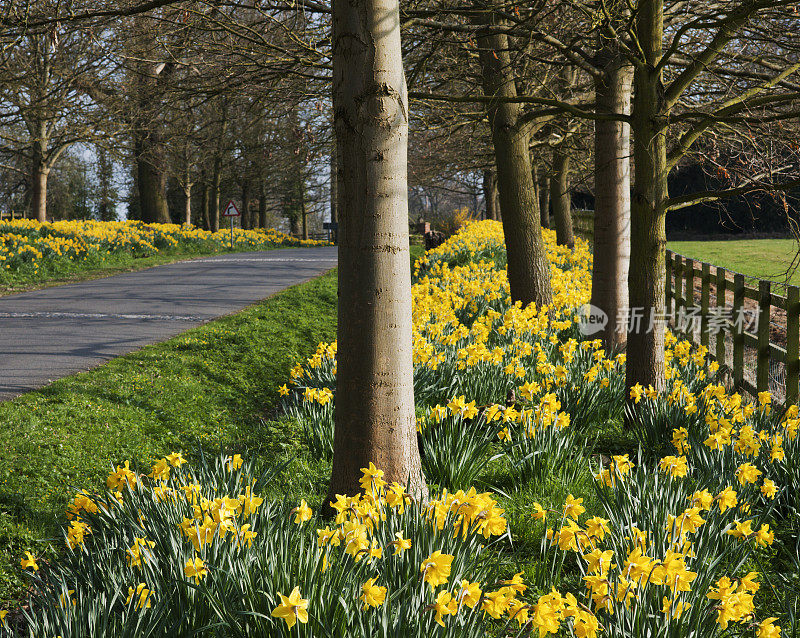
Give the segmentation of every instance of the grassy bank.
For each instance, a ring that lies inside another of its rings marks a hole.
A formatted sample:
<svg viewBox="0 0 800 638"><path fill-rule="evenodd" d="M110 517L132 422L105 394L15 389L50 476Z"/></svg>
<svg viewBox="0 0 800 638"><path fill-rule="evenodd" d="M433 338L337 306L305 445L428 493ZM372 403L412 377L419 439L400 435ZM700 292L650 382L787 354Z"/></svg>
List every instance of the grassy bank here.
<svg viewBox="0 0 800 638"><path fill-rule="evenodd" d="M285 473L292 478L294 493L323 491L314 478L324 481L328 470L301 450L293 422L271 420L270 411L275 402L277 386L284 382L294 361L311 353L319 341L334 339L336 322L336 279L335 272L284 291L240 313L190 331L171 340L119 358L89 372L62 379L45 388L0 405L0 447L4 452L0 457L0 600L13 598L21 587L19 555L30 546L46 555L53 553L48 538L59 548L63 546L58 530L67 500L79 488L101 486L113 462L129 459L136 467L148 466L155 457L180 449L191 459L199 449L245 451L251 456L292 461L295 465Z"/></svg>
<svg viewBox="0 0 800 638"><path fill-rule="evenodd" d="M677 253L753 277L783 282L787 282L787 270L794 261L798 250L798 244L793 239L752 239L748 240L704 241L681 241L669 242L668 248ZM790 273L788 283L800 286L800 271Z"/></svg>

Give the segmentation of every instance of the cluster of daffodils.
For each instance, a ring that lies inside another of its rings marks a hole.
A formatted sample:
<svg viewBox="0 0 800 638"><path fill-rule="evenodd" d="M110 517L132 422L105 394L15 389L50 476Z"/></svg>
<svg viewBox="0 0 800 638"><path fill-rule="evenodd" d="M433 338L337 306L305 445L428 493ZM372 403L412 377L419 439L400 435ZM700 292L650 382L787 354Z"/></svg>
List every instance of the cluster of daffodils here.
<svg viewBox="0 0 800 638"><path fill-rule="evenodd" d="M474 490L446 492L420 504L397 482L387 483L381 470L372 465L362 470L362 492L355 496L338 495L330 504L334 517L324 520L303 500L298 505L262 496L274 477L253 478L252 466L238 455L204 459L193 468L180 453L172 453L142 472L127 462L112 468L105 493L78 492L68 508L69 522L64 532L65 556L45 569L31 551L20 562L34 583L28 603L13 613L20 635L75 637L91 635L102 625L107 636L133 637L202 635L211 626L221 635L262 636L373 636L383 627L394 627L392 635L428 635L440 626L442 636L484 636L487 620L502 624L540 622L520 596L526 589L520 574L503 579L493 546L508 534L504 512L492 495ZM3 614L0 636L16 635ZM558 613L561 620L571 617L565 606Z"/></svg>
<svg viewBox="0 0 800 638"><path fill-rule="evenodd" d="M0 223L0 274L10 275L23 271L29 274L35 274L61 264L100 264L113 255L123 253L139 257L149 256L166 249L180 249L188 251L211 251L224 249L230 245L230 231L212 233L197 228L168 224L147 224L137 221L115 222L85 221L63 221L43 224L33 220L22 219ZM273 229L237 230L233 233L236 247L257 249L282 245L319 245L325 242L296 239Z"/></svg>
<svg viewBox="0 0 800 638"><path fill-rule="evenodd" d="M553 231L543 231L551 270L554 303L548 308L522 307L510 300L501 223L486 221L469 224L441 246L429 252L414 266L413 305L413 342L414 384L424 468L427 479L454 490L472 485L492 454L505 455L522 480L542 477L555 467L561 467L574 449L574 438L599 421L621 417L623 409L625 355L605 352L600 341L582 338L577 327L580 307L590 299L591 253L588 244L579 240L574 251L557 245ZM328 393L336 384L336 344L322 343L311 357L293 367L288 383L280 388L283 410L302 424L307 442L316 455L332 457L334 397ZM716 371L703 352L690 351L687 344L670 343L669 348L670 378L693 389L697 379L712 378Z"/></svg>
<svg viewBox="0 0 800 638"><path fill-rule="evenodd" d="M753 465L741 465L733 484L723 485L719 477L712 482L697 474L685 456L666 455L652 467L638 466L626 455L613 456L596 474L597 495L604 512L589 516L581 500L569 495L561 511L549 511L534 502L532 516L546 525L541 551L548 568L544 582L559 576L569 554L576 555L584 586L585 605L593 610L608 635L632 635L629 628L635 628L639 635L723 635L732 623L742 631L756 626L759 636L780 636L775 616L758 621L755 597L760 588L760 573L749 568L761 550L773 545L774 533L764 519L774 495L771 483L761 483Z"/></svg>

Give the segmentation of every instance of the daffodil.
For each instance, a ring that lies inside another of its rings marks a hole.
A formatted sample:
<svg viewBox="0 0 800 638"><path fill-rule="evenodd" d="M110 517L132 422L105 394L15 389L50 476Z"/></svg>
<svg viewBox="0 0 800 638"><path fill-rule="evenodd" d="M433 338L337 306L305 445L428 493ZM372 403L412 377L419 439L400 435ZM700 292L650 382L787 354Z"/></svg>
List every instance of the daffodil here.
<svg viewBox="0 0 800 638"><path fill-rule="evenodd" d="M444 554L440 550L436 550L426 559L421 564L420 571L423 575L424 581L430 584L432 589L439 585L447 583L449 578L454 555Z"/></svg>
<svg viewBox="0 0 800 638"><path fill-rule="evenodd" d="M34 571L38 571L39 568L36 560L30 551L25 552L26 558L21 559L21 566L25 569L31 569Z"/></svg>
<svg viewBox="0 0 800 638"><path fill-rule="evenodd" d="M285 596L279 592L278 595L282 602L274 608L271 614L274 617L281 618L286 622L289 629L293 628L297 621L305 625L308 621L308 609L309 600L301 598L299 586L295 586L289 596Z"/></svg>
<svg viewBox="0 0 800 638"><path fill-rule="evenodd" d="M300 505L296 508L291 511L295 513L295 517L294 521L297 525L307 521L311 519L313 513L311 509L306 502L305 499L301 499Z"/></svg>
<svg viewBox="0 0 800 638"><path fill-rule="evenodd" d="M207 567L206 567L204 562L198 555L193 558L186 561L184 569L184 573L187 578L194 578L196 583L199 583L208 573Z"/></svg>
<svg viewBox="0 0 800 638"><path fill-rule="evenodd" d="M387 591L387 587L377 586L375 584L377 577L375 577L370 579L362 585L362 594L360 598L363 604L363 608L374 607L380 606L384 603Z"/></svg>

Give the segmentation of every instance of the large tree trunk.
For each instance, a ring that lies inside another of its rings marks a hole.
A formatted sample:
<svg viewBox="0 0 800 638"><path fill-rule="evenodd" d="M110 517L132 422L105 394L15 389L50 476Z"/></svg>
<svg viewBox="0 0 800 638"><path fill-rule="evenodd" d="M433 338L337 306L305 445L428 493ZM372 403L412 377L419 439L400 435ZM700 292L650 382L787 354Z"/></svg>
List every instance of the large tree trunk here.
<svg viewBox="0 0 800 638"><path fill-rule="evenodd" d="M571 209L571 196L569 182L570 158L566 154L556 150L553 157L553 171L550 183L551 200L553 204L556 232L557 244L567 246L571 249L574 248L574 239Z"/></svg>
<svg viewBox="0 0 800 638"><path fill-rule="evenodd" d="M521 105L510 102L491 102L488 109L494 149L503 226L508 258L507 270L512 299L526 305L533 303L540 307L552 303L552 290L550 278L550 266L547 260L541 229L537 198L534 191L529 146L529 131L522 119ZM488 96L513 99L518 97L509 52L508 35L487 30L479 31L478 42L482 72L484 93ZM494 18L488 18L486 26L496 26Z"/></svg>
<svg viewBox="0 0 800 638"><path fill-rule="evenodd" d="M40 158L35 158L33 164L33 169L31 175L31 213L39 222L43 223L47 221L47 190L48 178L50 170Z"/></svg>
<svg viewBox="0 0 800 638"><path fill-rule="evenodd" d="M485 218L489 220L499 220L498 209L498 194L497 183L494 170L486 168L483 172L483 189L485 204Z"/></svg>
<svg viewBox="0 0 800 638"><path fill-rule="evenodd" d="M137 183L139 195L140 219L147 223L171 223L166 194L166 175L160 166L163 149L161 142L153 132L147 132L140 135L136 150Z"/></svg>
<svg viewBox="0 0 800 638"><path fill-rule="evenodd" d="M338 211L340 221L338 353L334 456L329 495L359 493L360 469L372 462L386 473L384 479L410 485L410 491L418 498L427 498L427 489L422 472L417 441L413 383L411 291L408 227L407 178L408 102L402 63L398 0L333 0L333 100L340 172Z"/></svg>
<svg viewBox="0 0 800 638"><path fill-rule="evenodd" d="M634 141L635 176L631 214L631 255L629 277L629 296L631 311L627 351L626 384L628 388L638 383L647 386L651 384L658 389L664 387L665 237L665 225L667 190L666 127L668 113L664 101L662 74L655 69L662 56L663 20L663 0L643 0L639 5L637 16L637 33L645 54L646 63L635 68L632 126ZM638 326L633 313L644 316Z"/></svg>
<svg viewBox="0 0 800 638"><path fill-rule="evenodd" d="M550 228L550 207L551 203L550 180L546 166L543 165L539 177L539 186L538 190L539 198L539 206L541 218L541 224L543 228Z"/></svg>
<svg viewBox="0 0 800 638"><path fill-rule="evenodd" d="M602 339L609 352L624 350L627 340L627 333L624 323L620 324L620 319L626 319L628 311L628 277L631 246L630 237L630 180L630 127L627 122L608 120L595 120L595 200L593 246L592 294L591 304L604 312L608 319L606 325L596 336ZM631 105L631 86L633 70L617 51L604 51L598 62L604 71L595 81L596 106L598 113L630 115Z"/></svg>

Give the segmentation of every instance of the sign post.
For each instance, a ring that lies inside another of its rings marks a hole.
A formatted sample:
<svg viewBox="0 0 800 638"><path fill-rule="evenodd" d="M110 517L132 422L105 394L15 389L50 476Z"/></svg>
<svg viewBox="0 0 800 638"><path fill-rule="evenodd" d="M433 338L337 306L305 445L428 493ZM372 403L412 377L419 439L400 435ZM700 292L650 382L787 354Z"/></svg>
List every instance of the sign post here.
<svg viewBox="0 0 800 638"><path fill-rule="evenodd" d="M227 205L222 214L223 217L228 217L230 220L230 228L231 232L230 236L231 250L234 251L234 223L233 221L235 217L240 217L241 213L237 208L232 200L230 200Z"/></svg>

